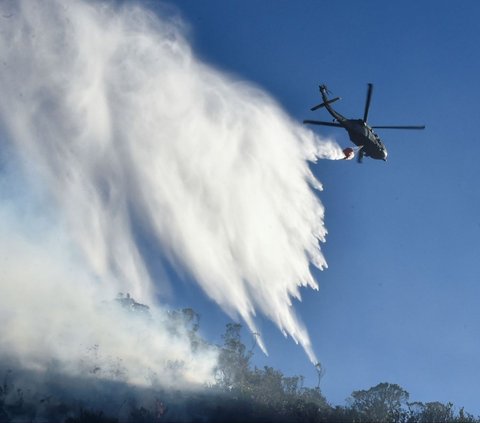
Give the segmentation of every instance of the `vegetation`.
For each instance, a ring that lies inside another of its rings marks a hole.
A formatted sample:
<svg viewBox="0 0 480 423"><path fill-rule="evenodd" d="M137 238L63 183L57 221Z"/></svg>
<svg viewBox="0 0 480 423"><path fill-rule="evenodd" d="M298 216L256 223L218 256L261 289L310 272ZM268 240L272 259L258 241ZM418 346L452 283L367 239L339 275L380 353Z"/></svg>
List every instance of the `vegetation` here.
<svg viewBox="0 0 480 423"><path fill-rule="evenodd" d="M3 380L0 384L0 422L46 421L71 423L156 422L314 422L389 422L412 423L437 422L480 422L477 418L461 409L456 411L452 403L443 404L439 402L410 402L410 394L398 384L381 383L366 390L353 391L345 406L334 406L328 403L319 386L305 388L303 376L286 376L280 371L271 367L257 368L251 364L253 353L241 340L241 325L232 323L226 326L222 345L218 346L220 352L215 384L206 388L201 392L173 392L159 391L137 392L129 396L125 394L125 387L118 389L113 385L103 388L119 403L107 410L64 395L60 392L40 394L38 389L16 388L11 371L5 372ZM199 317L192 309L171 312L172 328L180 322L188 332L192 346L196 348L207 342L198 335ZM118 299L122 306L148 315L148 309L127 296ZM143 397L148 397L149 401L139 401ZM321 373L319 365L319 384ZM28 395L29 391L36 393Z"/></svg>

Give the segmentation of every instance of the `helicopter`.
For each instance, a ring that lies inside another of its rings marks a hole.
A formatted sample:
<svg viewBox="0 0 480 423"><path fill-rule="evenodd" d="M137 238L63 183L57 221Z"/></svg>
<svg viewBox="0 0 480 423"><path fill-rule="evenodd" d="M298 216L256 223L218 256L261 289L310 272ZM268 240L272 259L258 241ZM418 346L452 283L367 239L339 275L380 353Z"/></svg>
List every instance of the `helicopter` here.
<svg viewBox="0 0 480 423"><path fill-rule="evenodd" d="M333 118L333 122L328 122L313 120L304 120L303 124L310 124L344 128L348 133L350 140L357 146L358 154L357 160L360 164L364 156L374 159L386 161L388 153L385 146L378 135L374 131L374 129L397 129L420 130L426 129L424 125L414 126L370 126L367 121L372 94L373 88L373 84L369 83L368 86L363 119L347 119L339 113L334 110L330 105L334 102L341 99L339 96L329 100L327 96L330 93L325 84L319 87L323 102L309 109L312 111L325 107ZM352 148L347 148L343 150L345 155L344 159L348 160L353 159L356 151Z"/></svg>

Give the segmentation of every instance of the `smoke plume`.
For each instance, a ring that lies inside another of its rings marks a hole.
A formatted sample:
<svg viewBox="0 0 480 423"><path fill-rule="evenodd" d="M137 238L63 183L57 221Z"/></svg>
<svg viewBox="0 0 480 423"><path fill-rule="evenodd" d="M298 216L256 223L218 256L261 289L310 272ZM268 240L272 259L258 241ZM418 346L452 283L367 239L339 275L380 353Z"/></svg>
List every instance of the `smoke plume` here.
<svg viewBox="0 0 480 423"><path fill-rule="evenodd" d="M135 352L135 342L111 328L129 324L116 315L96 311L93 298L111 298L120 290L152 305L163 292L142 255L141 238L146 237L157 255L199 283L204 292L232 316L241 318L256 332L254 316L260 311L302 346L312 361L317 362L307 333L292 307L292 298L300 299L300 286L318 289L309 266L326 267L318 242L325 240L324 209L312 189L321 188L306 163L320 158L339 159L344 155L335 143L322 140L287 116L271 97L257 88L222 73L196 58L183 34L181 21L162 18L135 4L116 6L102 2L46 0L41 2L14 0L1 3L0 48L0 131L3 161L10 164L2 173L5 185L25 192L2 202L0 253L9 263L2 272L0 303L9 323L0 328L1 353L13 352L32 367L44 365L42 357L55 357L67 366L70 358L79 354L75 346L97 344L106 349L105 356L124 351L125 367L154 369L175 356L185 357L189 364L183 375L187 380L207 381L211 376L215 358L213 353L193 354L185 336L177 335L177 342L169 343L167 332L138 323L144 346Z"/></svg>

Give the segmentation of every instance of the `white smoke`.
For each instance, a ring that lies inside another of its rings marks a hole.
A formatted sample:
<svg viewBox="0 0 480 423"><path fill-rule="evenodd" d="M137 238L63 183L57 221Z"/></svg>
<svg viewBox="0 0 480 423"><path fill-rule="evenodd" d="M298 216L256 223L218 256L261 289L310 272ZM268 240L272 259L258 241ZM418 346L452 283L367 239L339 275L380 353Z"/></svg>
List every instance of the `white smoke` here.
<svg viewBox="0 0 480 423"><path fill-rule="evenodd" d="M324 209L311 188L321 188L306 164L319 158L342 159L341 147L320 138L290 119L270 97L258 89L223 74L198 60L192 53L178 22L164 20L135 5L116 7L102 2L46 0L41 2L14 0L1 3L0 48L0 119L9 144L32 183L52 205L67 240L62 246L74 252L75 273L65 264L56 265L48 256L65 259L52 239L29 252L29 243L22 240L19 249L35 259L28 274L15 270L23 265L15 261L5 276L7 296L0 296L2 308L7 297L13 307L35 308L30 301L44 290L46 305L54 295L71 292L72 286L101 285L104 295L126 290L142 301L154 302L159 290L153 282L139 248L134 225L145 227L158 249L158 255L192 275L206 293L231 315L240 317L256 332L254 316L259 310L302 345L312 362L317 362L306 330L293 311L291 297L300 299L300 286L318 287L308 266L326 267L319 245L326 233L323 223ZM56 303L59 323L72 305L67 294L58 296L65 304ZM2 255L13 250L11 233L1 239ZM13 328L2 325L0 338L11 337ZM76 320L88 309L72 306ZM208 373L210 362L206 359L196 364ZM25 295L32 287L17 279L35 282L37 288ZM80 288L86 303L91 290ZM44 338L41 346L48 351L49 340ZM27 351L36 339L24 343ZM18 293L11 283L20 283ZM91 322L92 327L109 325ZM78 267L88 270L76 275ZM76 276L65 282L64 275ZM9 338L14 345L22 341Z"/></svg>
<svg viewBox="0 0 480 423"><path fill-rule="evenodd" d="M109 290L96 282L95 277L82 267L72 253L73 249L62 231L52 225L47 218L35 218L26 205L21 208L4 199L0 211L1 304L0 313L0 359L29 370L43 372L50 368L57 374L111 379L141 386L152 385L173 388L197 387L212 381L218 353L212 348L192 348L186 326L179 325L161 310L152 309L148 315L121 308L115 301L100 301L101 298L109 298ZM21 217L28 214L28 221ZM36 209L42 205L35 204Z"/></svg>

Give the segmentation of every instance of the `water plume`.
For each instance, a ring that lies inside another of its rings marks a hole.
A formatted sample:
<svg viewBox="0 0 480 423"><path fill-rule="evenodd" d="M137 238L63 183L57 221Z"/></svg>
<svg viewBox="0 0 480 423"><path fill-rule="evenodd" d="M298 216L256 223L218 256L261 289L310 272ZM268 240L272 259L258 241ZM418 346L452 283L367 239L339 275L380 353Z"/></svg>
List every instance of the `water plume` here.
<svg viewBox="0 0 480 423"><path fill-rule="evenodd" d="M288 117L270 96L256 87L225 74L200 61L192 52L178 19L163 18L131 2L119 7L103 2L49 0L38 2L12 0L1 3L0 54L2 60L0 114L4 144L12 150L33 190L40 193L66 238L75 263L106 292L127 291L140 300L152 303L162 293L142 254L137 232L140 226L160 256L182 271L189 273L209 297L233 317L241 317L255 333L255 313L260 312L302 345L312 362L317 362L307 332L292 308L292 298L300 299L300 286L318 289L309 265L324 268L326 264L318 244L325 239L324 209L313 190L322 188L309 169L308 162L319 158L338 159L344 157L339 145L318 137ZM68 290L72 283L79 286L92 284L76 279L44 287L52 293ZM30 276L41 290L47 275L40 269ZM10 291L13 304L21 305L25 298ZM7 251L10 242L2 241ZM68 313L62 306L58 313Z"/></svg>

